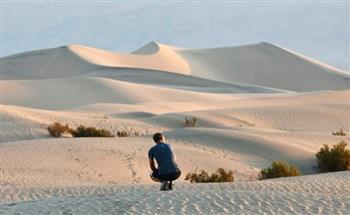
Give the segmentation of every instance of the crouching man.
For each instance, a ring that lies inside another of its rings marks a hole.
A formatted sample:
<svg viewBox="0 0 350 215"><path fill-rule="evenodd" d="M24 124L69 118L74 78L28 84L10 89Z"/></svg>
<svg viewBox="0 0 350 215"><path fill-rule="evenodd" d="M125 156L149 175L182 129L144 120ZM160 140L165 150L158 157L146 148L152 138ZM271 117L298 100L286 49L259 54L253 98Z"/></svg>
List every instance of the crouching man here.
<svg viewBox="0 0 350 215"><path fill-rule="evenodd" d="M148 154L150 167L152 171L151 179L162 184L160 190L172 190L172 182L179 178L181 174L181 172L176 162L176 158L171 146L165 142L164 136L160 133L155 133L153 136L153 140L157 144L150 149ZM157 164L157 168L156 168L154 160L156 160Z"/></svg>

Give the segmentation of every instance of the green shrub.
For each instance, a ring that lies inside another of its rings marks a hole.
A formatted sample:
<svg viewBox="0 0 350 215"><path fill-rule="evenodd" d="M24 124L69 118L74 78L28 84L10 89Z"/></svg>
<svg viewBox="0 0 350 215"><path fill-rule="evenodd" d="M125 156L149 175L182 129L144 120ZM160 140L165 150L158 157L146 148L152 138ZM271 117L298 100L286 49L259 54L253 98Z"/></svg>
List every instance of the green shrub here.
<svg viewBox="0 0 350 215"><path fill-rule="evenodd" d="M296 166L292 166L282 161L276 161L272 163L271 167L266 168L262 170L261 171L259 177L260 180L272 178L287 177L295 176L299 176L300 175L300 171L299 170Z"/></svg>
<svg viewBox="0 0 350 215"><path fill-rule="evenodd" d="M340 128L340 130L335 132L333 131L332 130L332 135L337 136L346 136L347 135L346 132L342 131L344 130Z"/></svg>
<svg viewBox="0 0 350 215"><path fill-rule="evenodd" d="M81 125L75 129L76 130L71 131L72 136L75 137L114 137L114 136L110 131L103 129L97 129L93 127L86 127L82 125Z"/></svg>
<svg viewBox="0 0 350 215"><path fill-rule="evenodd" d="M332 172L337 171L350 170L350 150L346 148L347 144L345 141L341 141L341 142L335 145L331 148L331 150L329 146L325 144L316 155L318 162L318 166L321 171L326 172Z"/></svg>
<svg viewBox="0 0 350 215"><path fill-rule="evenodd" d="M219 168L215 173L213 173L210 175L206 172L203 170L200 171L200 173L188 173L185 178L185 180L189 180L192 183L201 183L220 182L233 182L234 180L233 173L231 170L226 172L223 168Z"/></svg>
<svg viewBox="0 0 350 215"><path fill-rule="evenodd" d="M186 127L195 127L197 123L197 121L198 121L196 117L187 117L186 116L185 121L184 123Z"/></svg>
<svg viewBox="0 0 350 215"><path fill-rule="evenodd" d="M71 133L72 129L69 128L68 124L63 125L57 122L54 122L54 123L48 126L47 129L50 135L54 137L59 137L64 133Z"/></svg>

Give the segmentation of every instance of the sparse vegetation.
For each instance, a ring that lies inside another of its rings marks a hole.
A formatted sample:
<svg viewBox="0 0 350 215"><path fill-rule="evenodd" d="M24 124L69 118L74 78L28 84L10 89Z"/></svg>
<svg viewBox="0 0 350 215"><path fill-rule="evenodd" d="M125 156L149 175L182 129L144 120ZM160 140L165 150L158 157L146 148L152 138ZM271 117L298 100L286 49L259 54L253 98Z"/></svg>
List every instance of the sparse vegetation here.
<svg viewBox="0 0 350 215"><path fill-rule="evenodd" d="M130 136L130 132L129 134L126 130L121 130L123 131L117 131L117 136L120 137L126 137Z"/></svg>
<svg viewBox="0 0 350 215"><path fill-rule="evenodd" d="M210 176L206 171L202 170L201 169L200 173L188 173L185 178L185 180L189 180L192 183L201 183L220 182L233 182L234 180L233 173L231 170L227 171L226 171L222 168L218 168L214 174L213 172Z"/></svg>
<svg viewBox="0 0 350 215"><path fill-rule="evenodd" d="M131 130L129 130L123 129L125 130L117 131L117 136L120 137L124 137L135 136L139 136L140 134L138 131L130 129Z"/></svg>
<svg viewBox="0 0 350 215"><path fill-rule="evenodd" d="M72 131L72 136L75 137L114 137L114 135L109 131L105 129L97 129L93 127L86 127L82 125L80 125L80 126L75 129L77 130Z"/></svg>
<svg viewBox="0 0 350 215"><path fill-rule="evenodd" d="M348 134L345 132L344 131L341 127L340 130L335 132L333 131L332 130L332 135L337 136L345 136Z"/></svg>
<svg viewBox="0 0 350 215"><path fill-rule="evenodd" d="M195 127L197 123L197 121L198 121L196 117L187 117L186 116L185 121L184 123L186 127Z"/></svg>
<svg viewBox="0 0 350 215"><path fill-rule="evenodd" d="M296 166L292 166L282 161L274 161L271 166L262 170L261 171L259 177L260 180L274 178L285 177L298 176L300 175L300 171L299 170Z"/></svg>
<svg viewBox="0 0 350 215"><path fill-rule="evenodd" d="M71 133L73 130L70 128L69 128L68 124L63 125L57 122L56 122L52 124L47 127L47 129L50 135L54 137L60 137L63 135L61 134L67 133Z"/></svg>
<svg viewBox="0 0 350 215"><path fill-rule="evenodd" d="M350 149L347 148L347 144L345 141L341 141L341 142L335 145L331 148L327 145L325 144L316 155L318 162L318 166L321 171L326 172L332 172L337 171L350 170Z"/></svg>
<svg viewBox="0 0 350 215"><path fill-rule="evenodd" d="M114 136L110 131L103 129L97 129L93 127L86 127L82 125L81 125L74 130L69 127L68 124L63 125L57 122L53 123L54 124L49 125L47 129L50 135L54 137L59 137L63 135L61 134L68 133L70 134L74 137L114 137Z"/></svg>

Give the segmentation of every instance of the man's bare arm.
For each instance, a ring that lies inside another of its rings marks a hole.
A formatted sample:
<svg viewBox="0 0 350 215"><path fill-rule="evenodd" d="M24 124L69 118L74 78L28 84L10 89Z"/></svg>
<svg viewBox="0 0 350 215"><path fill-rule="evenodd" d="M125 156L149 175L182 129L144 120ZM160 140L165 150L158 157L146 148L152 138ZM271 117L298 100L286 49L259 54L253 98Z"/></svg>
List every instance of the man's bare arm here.
<svg viewBox="0 0 350 215"><path fill-rule="evenodd" d="M156 171L157 169L155 166L154 159L152 158L153 159L149 159L149 164L152 171Z"/></svg>

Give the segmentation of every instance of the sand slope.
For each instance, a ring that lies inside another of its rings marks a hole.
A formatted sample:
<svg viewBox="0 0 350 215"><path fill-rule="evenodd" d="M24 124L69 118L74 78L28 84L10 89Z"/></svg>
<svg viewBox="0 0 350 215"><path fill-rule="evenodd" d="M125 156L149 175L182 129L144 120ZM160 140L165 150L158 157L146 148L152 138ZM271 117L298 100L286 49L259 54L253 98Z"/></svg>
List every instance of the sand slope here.
<svg viewBox="0 0 350 215"><path fill-rule="evenodd" d="M21 79L19 80L28 79L58 78L67 77L79 75L83 71L87 72L92 71L97 68L95 65L89 63L73 53L73 52L69 50L67 46L55 48L40 50L13 55L5 57L0 59L0 63L2 64L2 79Z"/></svg>
<svg viewBox="0 0 350 215"><path fill-rule="evenodd" d="M181 97L176 101L169 101L165 98L159 97L160 100L150 100L146 95L141 101L133 100L129 105L127 100L122 104L97 104L77 107L68 111L41 110L16 106L4 105L1 115L3 122L1 137L2 142L7 142L40 138L45 138L41 141L31 141L36 143L42 142L43 146L32 146L27 142L19 143L19 145L26 144L27 152L38 151L33 148L43 148L49 140L50 151L56 151L56 156L47 156L48 159L62 155L57 151L61 145L54 146L52 141L57 140L49 138L46 129L49 124L55 122L67 123L73 127L83 124L107 129L116 134L118 130L124 129L137 131L143 135L150 135L157 131L163 131L171 141L177 144L187 144L222 150L228 153L237 153L243 156L251 156L259 160L272 161L282 159L297 165L305 173L315 172L314 166L316 165L314 153L324 144L333 144L348 138L333 136L330 132L341 127L348 132L350 125L348 119L350 112L350 104L348 103L349 91L340 91L298 95L283 94L261 95L237 95L233 97L229 95L213 96L212 94L202 95L196 101L196 96L189 94ZM137 145L135 141L140 141L140 147L144 156L147 154L147 150L152 142L150 137L132 139L114 138L107 141L123 144ZM191 161L187 167L209 168L212 158L197 156L196 166ZM186 116L196 116L198 120L198 128L184 128L183 122ZM266 164L253 161L247 165L255 169L251 175L256 175L259 169ZM179 155L184 162L191 160L185 156L187 151L196 151L194 148L185 150ZM10 154L1 158L3 165L8 162L15 163ZM84 140L76 139L62 139L66 143L79 144ZM232 168L244 175L247 170L232 164ZM231 168L227 160L226 162L215 164L215 167L225 166ZM128 183L122 178L116 179L118 183ZM100 140L94 139L90 144L100 144ZM147 173L141 177L144 182L148 180ZM115 101L124 102L121 94ZM11 170L13 166L3 166L6 169ZM108 165L110 161L106 160L103 165ZM24 154L15 150L12 153ZM140 157L141 164L145 157ZM118 96L117 90L113 95ZM87 142L81 145L88 146ZM148 145L142 147L143 143ZM35 159L41 156L34 156Z"/></svg>
<svg viewBox="0 0 350 215"><path fill-rule="evenodd" d="M213 79L229 82L238 82L263 86L294 91L311 91L329 89L345 89L349 88L350 78L349 74L340 70L286 49L267 43L261 43L239 47L195 50L183 50L179 53L187 59L191 66L193 75L201 77L209 77Z"/></svg>
<svg viewBox="0 0 350 215"><path fill-rule="evenodd" d="M191 70L186 60L180 57L173 48L165 45L154 42L150 42L138 50L137 50L131 54L121 54L93 48L77 45L70 45L69 49L86 60L95 64L100 65L111 67L132 68L136 68L165 71L169 71L177 73L186 74L190 74Z"/></svg>
<svg viewBox="0 0 350 215"><path fill-rule="evenodd" d="M240 83L293 91L308 91L338 89L348 89L350 78L348 73L316 61L296 53L268 43L262 43L237 47L210 49L180 49L175 47L163 45L156 42L152 42L130 54L121 54L79 45L73 45L57 48L24 53L6 57L1 59L4 66L3 79L25 79L67 77L84 74L104 68L128 68L152 70L197 76L209 79L231 83Z"/></svg>
<svg viewBox="0 0 350 215"><path fill-rule="evenodd" d="M278 93L284 91L260 87L245 85L232 85L194 78L178 77L176 75L177 81L182 80L180 83L171 83L171 80L166 86L162 85L162 76L159 80L151 79L151 74L137 75L130 77L132 73L126 78L131 81L119 81L124 77L116 76L102 75L102 77L96 77L90 76L54 79L20 80L4 80L0 81L0 86L5 92L2 99L5 104L18 105L38 108L55 109L64 109L76 107L84 105L99 103L113 103L132 104L146 102L199 102L205 100L209 101L230 100L233 94L242 93ZM136 83L141 82L142 78L151 81L151 83Z"/></svg>
<svg viewBox="0 0 350 215"><path fill-rule="evenodd" d="M84 186L53 189L47 188L15 190L11 188L2 188L0 192L1 198L0 206L5 214L39 214L43 213L60 214L209 214L317 214L347 214L350 204L350 189L348 181L350 176L349 171L336 173L271 180L260 182L244 182L232 184L203 184L199 185L177 184L174 192L159 192L155 186L146 186L120 187L116 186L98 187ZM33 194L28 196L28 192ZM14 201L19 203L10 203Z"/></svg>
<svg viewBox="0 0 350 215"><path fill-rule="evenodd" d="M130 54L123 54L77 45L73 45L24 53L2 58L3 69L0 84L2 90L0 120L0 212L7 214L107 214L116 213L135 214L231 214L235 213L252 214L291 214L345 214L350 210L349 199L349 172L333 173L257 182L258 172L276 160L283 160L297 166L303 174L318 174L315 154L323 144L333 144L349 140L349 136L335 136L330 132L342 129L349 134L350 128L350 97L349 74L272 44L262 43L247 46L197 50L183 49L152 42ZM151 135L156 132L164 132L167 141L173 145L183 173L172 193L158 191L159 187L150 180L147 153L153 145ZM54 122L67 123L73 128L82 125L108 129L114 134L125 129L133 135L123 138L73 138L66 134L61 139L48 136L47 126ZM211 172L220 167L234 171L235 183L194 185L183 180L187 173L202 169ZM198 121L195 127L186 127L184 123L186 117L196 117Z"/></svg>

